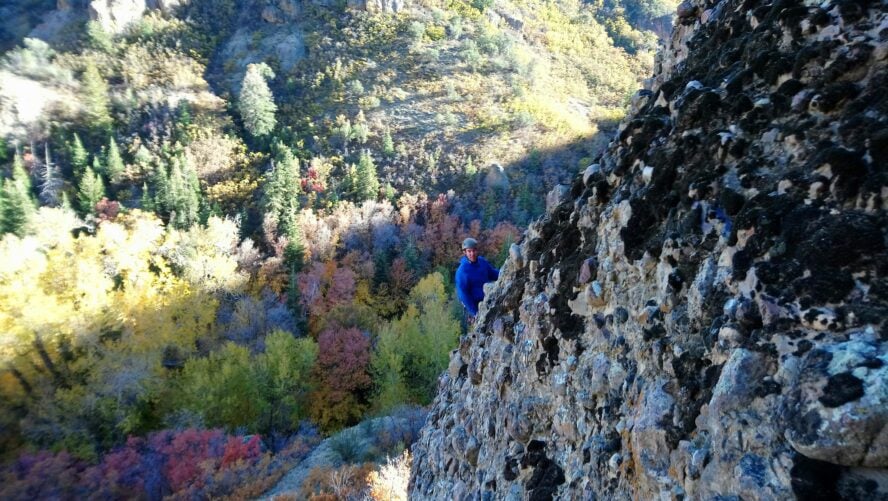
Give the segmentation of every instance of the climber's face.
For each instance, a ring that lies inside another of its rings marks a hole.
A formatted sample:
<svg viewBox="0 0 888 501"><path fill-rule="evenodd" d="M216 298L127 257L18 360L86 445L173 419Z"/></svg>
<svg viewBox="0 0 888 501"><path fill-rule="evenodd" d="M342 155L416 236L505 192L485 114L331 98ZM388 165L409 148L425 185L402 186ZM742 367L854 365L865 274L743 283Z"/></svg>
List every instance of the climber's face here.
<svg viewBox="0 0 888 501"><path fill-rule="evenodd" d="M469 260L469 261L473 263L476 262L478 256L478 252L476 248L468 248L464 250L466 256Z"/></svg>

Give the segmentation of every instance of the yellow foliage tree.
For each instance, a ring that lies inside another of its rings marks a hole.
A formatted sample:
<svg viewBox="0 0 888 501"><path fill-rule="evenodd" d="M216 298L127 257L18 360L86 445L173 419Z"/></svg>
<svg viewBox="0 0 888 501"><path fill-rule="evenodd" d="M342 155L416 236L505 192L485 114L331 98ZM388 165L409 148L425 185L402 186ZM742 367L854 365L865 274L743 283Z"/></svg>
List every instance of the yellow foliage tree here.
<svg viewBox="0 0 888 501"><path fill-rule="evenodd" d="M202 281L195 283L174 274L160 247L168 239L175 239L176 230L167 231L156 217L137 211L100 224L92 235L68 210L42 208L34 219L35 233L22 239L10 234L0 241L0 367L7 372L0 380L0 391L7 399L42 417L38 420L21 419L39 445L57 445L61 439L76 450L80 445L109 443L146 426L152 418L144 413L164 390L164 355L171 350L184 355L194 352L197 339L211 335L217 304ZM98 419L103 422L103 436L75 437L91 428L82 423Z"/></svg>

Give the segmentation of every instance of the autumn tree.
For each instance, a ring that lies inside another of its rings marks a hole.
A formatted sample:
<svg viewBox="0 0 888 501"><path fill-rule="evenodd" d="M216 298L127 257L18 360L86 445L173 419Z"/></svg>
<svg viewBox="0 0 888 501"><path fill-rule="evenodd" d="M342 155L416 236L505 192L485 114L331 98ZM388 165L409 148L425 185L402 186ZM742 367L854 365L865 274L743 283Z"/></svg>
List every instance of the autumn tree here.
<svg viewBox="0 0 888 501"><path fill-rule="evenodd" d="M339 266L334 259L326 262L314 262L299 274L297 278L301 303L309 315L309 333L316 336L325 324L324 317L335 307L339 305L347 305L351 303L355 295L356 279L354 271L346 266Z"/></svg>
<svg viewBox="0 0 888 501"><path fill-rule="evenodd" d="M276 124L275 113L277 109L270 89L267 83L267 79L274 78L274 74L270 67L264 63L248 65L242 84L237 104L237 108L246 129L252 136L257 137L265 136L273 130Z"/></svg>
<svg viewBox="0 0 888 501"><path fill-rule="evenodd" d="M407 310L400 318L383 326L373 353L371 364L375 383L375 405L378 411L386 411L405 403L428 404L434 396L438 376L446 368L450 350L456 345L459 333L459 324L450 311L450 300L446 293L442 276L437 272L422 279L410 292Z"/></svg>
<svg viewBox="0 0 888 501"><path fill-rule="evenodd" d="M110 447L130 433L142 433L157 424L169 398L165 399L167 351L185 358L194 350L198 338L206 337L216 317L216 301L173 274L159 249L165 229L158 219L143 213L121 216L97 226L94 235L72 233L83 224L69 211L42 207L33 217L32 239L0 239L0 329L5 335L4 356L8 363L0 380L0 398L16 408L23 436L36 447L62 447L83 456L94 453L97 446Z"/></svg>
<svg viewBox="0 0 888 501"><path fill-rule="evenodd" d="M257 429L265 434L271 434L289 431L295 428L299 421L308 415L307 398L310 387L310 371L317 358L318 352L317 343L309 338L297 338L288 332L277 329L265 337L265 352L256 357L254 365L256 385L256 390L260 395L260 415Z"/></svg>
<svg viewBox="0 0 888 501"><path fill-rule="evenodd" d="M184 407L200 414L208 426L222 426L231 429L241 426L250 426L255 423L261 412L261 404L253 376L252 363L249 348L231 343L227 343L220 349L210 353L207 357L191 359L185 364L180 378L181 400Z"/></svg>
<svg viewBox="0 0 888 501"><path fill-rule="evenodd" d="M377 412L384 413L396 408L410 401L410 393L404 376L405 370L405 355L401 338L406 333L403 329L407 323L409 328L415 328L416 324L411 318L409 322L396 322L388 323L381 328L378 334L376 344L372 354L371 363L371 369L375 388L373 400L373 407Z"/></svg>
<svg viewBox="0 0 888 501"><path fill-rule="evenodd" d="M329 432L354 423L360 419L367 407L367 400L371 384L369 372L370 348L369 337L358 329L333 327L322 332L318 339L318 357L313 372L317 387L312 394L310 411L313 419L324 431Z"/></svg>

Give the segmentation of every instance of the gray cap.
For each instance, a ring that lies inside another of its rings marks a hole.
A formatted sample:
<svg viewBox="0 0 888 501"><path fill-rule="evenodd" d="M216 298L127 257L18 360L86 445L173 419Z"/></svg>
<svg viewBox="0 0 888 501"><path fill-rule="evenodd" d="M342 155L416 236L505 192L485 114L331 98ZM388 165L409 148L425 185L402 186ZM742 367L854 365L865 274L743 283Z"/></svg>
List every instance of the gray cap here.
<svg viewBox="0 0 888 501"><path fill-rule="evenodd" d="M477 246L477 241L473 238L467 238L463 241L462 248L463 250L471 248L476 248Z"/></svg>

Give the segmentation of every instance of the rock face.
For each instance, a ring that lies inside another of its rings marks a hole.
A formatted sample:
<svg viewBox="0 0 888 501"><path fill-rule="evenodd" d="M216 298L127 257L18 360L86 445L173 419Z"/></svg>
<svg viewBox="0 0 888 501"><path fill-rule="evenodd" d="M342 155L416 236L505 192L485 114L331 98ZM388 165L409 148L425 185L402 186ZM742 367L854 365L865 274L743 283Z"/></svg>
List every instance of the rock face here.
<svg viewBox="0 0 888 501"><path fill-rule="evenodd" d="M261 13L261 17L265 22L273 24L282 24L292 22L298 20L302 10L300 3L295 0L277 0L268 3L263 9Z"/></svg>
<svg viewBox="0 0 888 501"><path fill-rule="evenodd" d="M608 148L568 189L552 195L553 206L527 233L488 295L474 328L454 353L415 451L410 492L415 499L884 499L888 494L888 298L888 18L884 1L840 0L818 3L795 0L687 0L680 6L671 42L661 55L649 87L633 99L632 113Z"/></svg>
<svg viewBox="0 0 888 501"><path fill-rule="evenodd" d="M146 4L145 0L93 0L89 5L89 13L90 19L99 23L106 32L113 33L117 33L121 32L130 24L139 20L146 9Z"/></svg>
<svg viewBox="0 0 888 501"><path fill-rule="evenodd" d="M171 13L181 6L187 4L189 0L93 0L88 2L88 12L90 19L99 23L107 33L121 33L131 24L140 20L147 10L159 10L166 13ZM57 7L58 11L65 11L77 4L87 0L57 0Z"/></svg>
<svg viewBox="0 0 888 501"><path fill-rule="evenodd" d="M406 0L348 0L347 4L349 8L360 10L365 10L371 12L392 13L396 13L400 12L409 6L409 2Z"/></svg>

